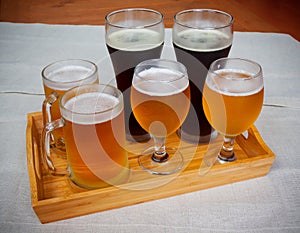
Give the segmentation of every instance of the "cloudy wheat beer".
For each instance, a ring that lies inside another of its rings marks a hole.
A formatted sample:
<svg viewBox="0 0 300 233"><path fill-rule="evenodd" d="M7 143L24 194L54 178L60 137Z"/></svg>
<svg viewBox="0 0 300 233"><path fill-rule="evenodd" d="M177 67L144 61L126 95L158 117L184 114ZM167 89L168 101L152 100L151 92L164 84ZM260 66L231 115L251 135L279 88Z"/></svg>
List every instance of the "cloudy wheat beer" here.
<svg viewBox="0 0 300 233"><path fill-rule="evenodd" d="M209 69L205 83L203 93L203 106L206 117L212 126L224 136L224 143L218 155L220 163L234 161L236 158L234 154L234 143L235 137L248 129L255 121L259 115L263 104L264 94L264 89L262 69L260 65L255 62L249 60L237 58L222 58L213 62Z"/></svg>
<svg viewBox="0 0 300 233"><path fill-rule="evenodd" d="M240 134L249 128L254 123L261 111L264 95L264 89L262 81L259 85L247 86L243 83L242 79L246 80L251 78L251 74L247 73L242 70L228 70L224 69L216 72L220 77L232 79L241 79L240 83L231 84L231 87L227 87L227 82L217 78L212 79L208 78L204 86L203 95L203 108L208 120L212 126L222 134L228 136L235 136Z"/></svg>
<svg viewBox="0 0 300 233"><path fill-rule="evenodd" d="M157 137L164 137L173 133L178 129L185 119L189 109L190 103L190 95L189 82L187 78L181 80L173 83L167 82L163 82L164 78L167 80L174 80L179 79L182 75L181 73L177 73L171 70L156 68L152 68L139 73L139 77L135 77L133 83L131 90L131 102L134 114L137 120L146 131ZM155 122L160 122L157 126ZM157 79L157 82L152 81Z"/></svg>
<svg viewBox="0 0 300 233"><path fill-rule="evenodd" d="M62 116L58 121L47 124L43 132L43 137L46 146L47 144L47 130L51 132L52 128L63 127L68 166L68 174L71 180L80 187L92 189L104 187L110 185L115 185L119 184L127 179L128 171L128 163L127 152L125 149L125 136L124 115L123 100L122 93L117 89L111 86L103 85L84 85L71 89L62 96L60 104L60 108ZM46 152L47 159L51 161L51 156Z"/></svg>
<svg viewBox="0 0 300 233"><path fill-rule="evenodd" d="M111 58L115 73L118 89L122 90L124 97L126 135L128 140L145 141L150 139L149 134L143 130L137 122L132 112L130 105L130 90L134 69L141 61L153 58L159 58L162 51L164 39L164 33L163 16L158 12L152 10L135 8L137 9L126 9L113 12L106 16L106 44Z"/></svg>
<svg viewBox="0 0 300 233"><path fill-rule="evenodd" d="M68 90L73 87L85 84L93 84L98 82L97 66L93 63L89 61L83 60L77 60L64 60L55 62L45 67L42 72L43 82L45 95L46 99L43 103L43 110L44 124L57 119L61 118L59 106L59 101L62 95ZM64 156L65 148L63 136L63 130L60 128L53 132L52 134L54 138L54 143L53 147L56 153ZM47 105L51 108L49 110Z"/></svg>
<svg viewBox="0 0 300 233"><path fill-rule="evenodd" d="M227 57L231 48L232 40L232 25L233 19L229 14L214 10L196 9L183 11L176 14L173 29L173 44L177 60L184 64L187 68L189 76L191 88L191 100L192 106L187 118L179 131L179 134L181 138L187 141L198 143L208 142L210 140L213 130L206 118L203 111L202 102L202 92L207 72L211 63L216 60L222 57Z"/></svg>

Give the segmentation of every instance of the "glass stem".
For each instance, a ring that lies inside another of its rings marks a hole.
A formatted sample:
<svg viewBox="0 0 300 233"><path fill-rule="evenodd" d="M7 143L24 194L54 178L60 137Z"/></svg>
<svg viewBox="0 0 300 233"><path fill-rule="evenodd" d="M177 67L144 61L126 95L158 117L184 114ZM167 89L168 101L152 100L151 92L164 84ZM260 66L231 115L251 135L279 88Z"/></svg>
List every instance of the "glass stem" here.
<svg viewBox="0 0 300 233"><path fill-rule="evenodd" d="M235 137L226 137L225 135L223 145L219 153L219 161L222 162L231 162L236 160L236 158L234 152L234 147L233 149Z"/></svg>
<svg viewBox="0 0 300 233"><path fill-rule="evenodd" d="M166 151L165 142L165 137L154 137L154 150L155 150L152 156L152 160L155 162L157 162L161 163L167 161L169 156Z"/></svg>

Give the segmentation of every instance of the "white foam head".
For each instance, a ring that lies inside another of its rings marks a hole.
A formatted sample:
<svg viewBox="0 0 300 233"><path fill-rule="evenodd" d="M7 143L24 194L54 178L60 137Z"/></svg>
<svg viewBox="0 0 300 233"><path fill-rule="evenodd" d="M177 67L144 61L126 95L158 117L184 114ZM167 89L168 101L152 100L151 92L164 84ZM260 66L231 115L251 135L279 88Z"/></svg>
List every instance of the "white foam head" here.
<svg viewBox="0 0 300 233"><path fill-rule="evenodd" d="M232 44L232 34L227 34L217 30L197 29L188 29L177 33L173 33L173 40L176 45L185 49L190 50L201 52L211 52L227 48L228 47Z"/></svg>
<svg viewBox="0 0 300 233"><path fill-rule="evenodd" d="M128 51L141 51L151 49L157 47L163 43L164 35L156 31L148 29L140 28L142 29L127 29L116 31L110 34L106 34L106 42L109 46L114 48L116 49Z"/></svg>
<svg viewBox="0 0 300 233"><path fill-rule="evenodd" d="M216 92L229 96L246 96L254 94L259 92L263 87L263 78L259 76L260 77L253 77L254 74L247 72L243 70L231 69L223 69L214 72L214 73L209 72L206 81L208 87Z"/></svg>
<svg viewBox="0 0 300 233"><path fill-rule="evenodd" d="M123 108L118 98L108 94L104 93L94 92L89 93L84 93L76 96L68 100L64 105L65 111L63 109L62 114L64 118L74 123L83 124L93 124L105 122L114 118L119 115Z"/></svg>
<svg viewBox="0 0 300 233"><path fill-rule="evenodd" d="M132 83L134 88L140 92L148 95L155 96L167 96L172 95L183 92L189 85L189 81L187 76L179 72L172 70L161 68L156 68L152 67L148 69L140 72L137 77L135 73L135 75Z"/></svg>
<svg viewBox="0 0 300 233"><path fill-rule="evenodd" d="M49 72L47 75L46 79L43 79L44 83L49 87L56 90L67 90L71 88L79 85L92 83L96 81L97 77L95 70L87 67L75 65L67 65L69 66L64 66Z"/></svg>

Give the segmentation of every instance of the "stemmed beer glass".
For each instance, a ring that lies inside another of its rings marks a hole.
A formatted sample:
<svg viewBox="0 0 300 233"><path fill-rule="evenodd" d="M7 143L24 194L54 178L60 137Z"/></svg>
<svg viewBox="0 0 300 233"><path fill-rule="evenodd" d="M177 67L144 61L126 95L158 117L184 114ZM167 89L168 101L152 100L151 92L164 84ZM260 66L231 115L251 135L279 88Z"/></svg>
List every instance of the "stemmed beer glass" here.
<svg viewBox="0 0 300 233"><path fill-rule="evenodd" d="M178 62L169 60L159 59L152 59L139 63L135 69L131 89L131 103L134 115L139 123L145 130L151 134L154 140L154 147L146 149L138 159L140 166L149 173L154 174L164 175L173 173L179 170L183 165L183 158L180 152L175 148L170 148L165 146L165 140L167 136L173 133L178 129L185 119L188 113L190 105L190 92L188 76L185 66Z"/></svg>
<svg viewBox="0 0 300 233"><path fill-rule="evenodd" d="M218 156L220 163L233 161L236 159L233 148L235 137L245 131L255 122L261 111L264 97L264 87L262 69L260 65L250 60L235 58L222 58L212 63L208 72L203 92L203 106L205 115L212 126L220 133L224 136L224 142Z"/></svg>

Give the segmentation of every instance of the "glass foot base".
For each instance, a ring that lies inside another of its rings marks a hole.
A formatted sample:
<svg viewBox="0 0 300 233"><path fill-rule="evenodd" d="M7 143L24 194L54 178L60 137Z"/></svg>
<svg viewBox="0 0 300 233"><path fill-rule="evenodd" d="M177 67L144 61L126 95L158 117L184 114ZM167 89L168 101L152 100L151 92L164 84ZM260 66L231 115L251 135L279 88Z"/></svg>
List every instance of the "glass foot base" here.
<svg viewBox="0 0 300 233"><path fill-rule="evenodd" d="M168 155L168 159L161 161L163 162L154 161L153 159L154 147L151 147L143 152L138 158L139 166L140 164L141 168L151 174L160 175L168 175L176 172L182 168L183 166L183 158L182 154L177 150L179 149L167 147L166 151Z"/></svg>
<svg viewBox="0 0 300 233"><path fill-rule="evenodd" d="M228 162L232 162L236 160L236 158L234 154L230 157L228 157L228 158L223 156L219 154L218 157L218 159L219 163L223 164Z"/></svg>

